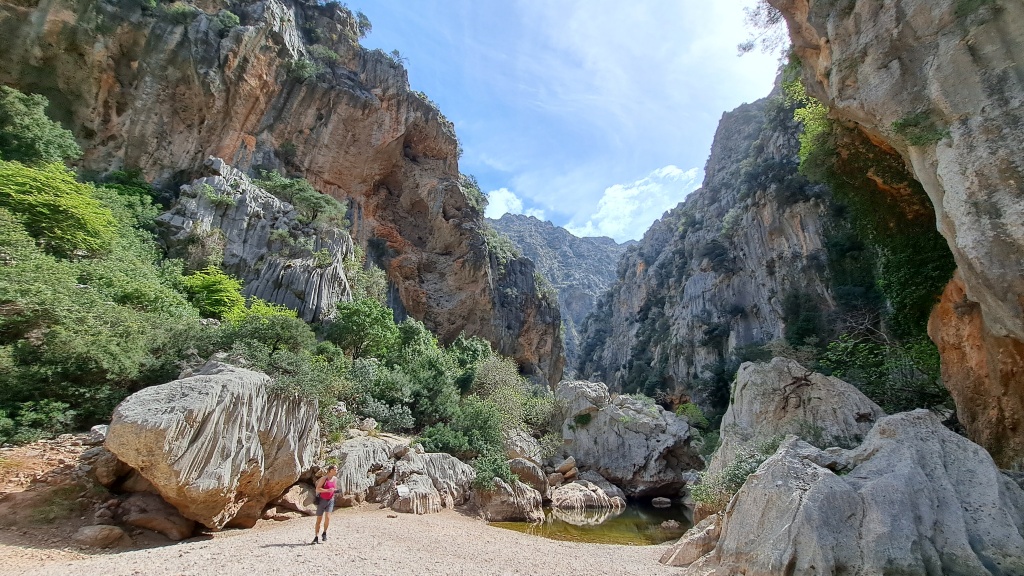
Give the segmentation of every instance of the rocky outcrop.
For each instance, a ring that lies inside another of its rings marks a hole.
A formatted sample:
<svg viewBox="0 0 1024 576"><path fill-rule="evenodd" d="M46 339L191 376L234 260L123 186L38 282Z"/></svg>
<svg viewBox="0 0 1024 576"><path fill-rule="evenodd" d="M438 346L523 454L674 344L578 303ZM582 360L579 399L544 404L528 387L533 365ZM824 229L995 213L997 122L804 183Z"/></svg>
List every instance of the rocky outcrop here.
<svg viewBox="0 0 1024 576"><path fill-rule="evenodd" d="M318 413L315 401L276 395L267 391L271 380L266 375L212 361L195 376L144 389L127 398L115 409L105 445L118 458L136 470L153 485L162 497L180 511L182 515L216 530L228 525L251 526L259 518L265 505L280 495L312 466L320 447Z"/></svg>
<svg viewBox="0 0 1024 576"><path fill-rule="evenodd" d="M551 492L551 508L566 511L596 509L605 509L617 511L625 508L625 500L619 496L611 496L596 484L583 480L578 480L571 483L562 485Z"/></svg>
<svg viewBox="0 0 1024 576"><path fill-rule="evenodd" d="M574 465L591 469L622 489L630 497L676 495L686 482L679 476L685 471L703 468L703 462L692 442L695 438L694 430L689 427L686 421L650 401L623 396L612 398L604 384L578 381L563 381L555 391L556 400L563 410L561 431L566 450L575 457Z"/></svg>
<svg viewBox="0 0 1024 576"><path fill-rule="evenodd" d="M547 477L542 469L534 462L521 458L514 458L508 462L511 471L514 475L518 476L519 480L532 487L540 493L543 498L547 498L550 486Z"/></svg>
<svg viewBox="0 0 1024 576"><path fill-rule="evenodd" d="M958 273L946 288L938 305L933 309L928 328L930 337L937 344L942 360L942 377L956 404L958 418L972 440L987 448L995 461L1005 468L1024 470L1024 342L1013 338L996 336L987 327L978 304L968 297L962 280Z"/></svg>
<svg viewBox="0 0 1024 576"><path fill-rule="evenodd" d="M563 228L530 216L507 213L499 219L487 220L495 229L509 237L525 256L531 260L556 292L562 318L566 364L572 371L578 364L580 329L587 315L593 311L597 298L611 287L616 279L615 272L618 259L630 243L620 244L607 237L577 237Z"/></svg>
<svg viewBox="0 0 1024 576"><path fill-rule="evenodd" d="M702 520L685 533L683 537L669 548L662 556L659 561L663 564L671 566L684 567L689 566L707 554L713 551L721 536L722 518L721 514L714 514Z"/></svg>
<svg viewBox="0 0 1024 576"><path fill-rule="evenodd" d="M370 495L371 489L381 484L389 478L393 472L396 451L401 449L408 450L408 441L400 437L382 434L377 436L359 435L347 440L329 452L328 457L338 463L337 486L337 499L341 505L350 505L366 501Z"/></svg>
<svg viewBox="0 0 1024 576"><path fill-rule="evenodd" d="M744 484L725 513L716 548L691 565L687 574L720 575L734 574L767 575L785 571L792 574L891 573L909 574L996 575L1024 574L1024 491L1000 471L983 448L946 429L932 413L922 410L882 418L873 428L861 446L846 453L854 468L841 476L815 463L821 451L792 436ZM693 534L683 540L700 541Z"/></svg>
<svg viewBox="0 0 1024 576"><path fill-rule="evenodd" d="M196 522L182 516L175 507L167 503L159 495L148 493L133 493L117 507L116 518L128 525L155 531L174 541L179 541L190 537L195 530Z"/></svg>
<svg viewBox="0 0 1024 576"><path fill-rule="evenodd" d="M136 168L161 187L191 180L208 156L220 157L239 170L276 169L305 177L318 191L349 203L353 238L387 271L395 313L420 319L446 343L462 332L487 338L502 354L515 357L526 372L553 385L560 379L563 364L557 303L538 292L532 263L521 257L502 262L484 243L482 214L459 185L458 144L452 125L423 94L411 90L403 64L379 50L365 50L357 43L358 25L350 11L337 5L278 0L237 3L207 1L186 21L139 3L76 0L0 1L0 31L7 40L0 48L0 82L49 97L53 113L73 131L86 151L80 167L102 173L121 168ZM234 10L242 25L227 29L216 15L220 9Z"/></svg>
<svg viewBox="0 0 1024 576"><path fill-rule="evenodd" d="M884 416L883 410L853 386L837 378L827 376L805 369L796 362L785 358L775 358L767 363L744 363L738 371L732 393L732 399L720 426L721 443L707 469L709 475L720 472L733 461L743 447L788 435L796 435L822 449L830 447L852 448L859 445L878 420Z"/></svg>
<svg viewBox="0 0 1024 576"><path fill-rule="evenodd" d="M1018 158L1024 143L1024 9L1019 2L965 2L954 0L900 0L892 2L823 3L804 0L769 0L785 17L808 91L829 105L832 117L855 124L872 139L898 151L923 186L935 209L938 229L946 239L958 266L962 288L961 309L976 306L976 311L954 318L947 308L933 319L930 333L941 340L944 382L956 399L959 417L969 423L970 436L991 451L1002 466L1021 466L1024 448L1020 442L1019 383L1024 366L1020 353L1024 335L1024 273L1018 263L1024 248L1024 207L1019 200L1024 191L1024 170ZM995 418L993 405L1006 412L1007 420Z"/></svg>
<svg viewBox="0 0 1024 576"><path fill-rule="evenodd" d="M181 188L181 194L172 209L157 217L165 245L172 256L183 255L190 247L214 235L223 245L223 261L215 263L228 272L242 279L244 294L294 309L306 322L317 322L333 317L336 302L351 299L351 293L343 268L343 261L353 254L352 240L346 233L332 228L320 229L301 222L295 208L255 185L242 173L217 158L210 158L204 163L211 175L195 180Z"/></svg>
<svg viewBox="0 0 1024 576"><path fill-rule="evenodd" d="M826 190L809 184L797 171L800 127L792 120L792 112L776 94L722 115L705 169L704 185L650 227L640 242L628 248L618 264L616 285L598 300L594 314L585 322L581 348L580 377L607 382L610 389L653 396L660 391L676 402L692 400L707 410L725 408L726 398L715 397L707 388L725 392L727 383L701 388L697 384L715 379L738 348L782 339L786 328L785 300L797 298L818 308L823 316L836 306L829 288L824 235L827 215Z"/></svg>
<svg viewBox="0 0 1024 576"><path fill-rule="evenodd" d="M542 499L541 494L529 486L517 480L509 484L499 478L495 478L493 490L474 490L472 500L482 518L490 522L543 522L545 517L542 507Z"/></svg>

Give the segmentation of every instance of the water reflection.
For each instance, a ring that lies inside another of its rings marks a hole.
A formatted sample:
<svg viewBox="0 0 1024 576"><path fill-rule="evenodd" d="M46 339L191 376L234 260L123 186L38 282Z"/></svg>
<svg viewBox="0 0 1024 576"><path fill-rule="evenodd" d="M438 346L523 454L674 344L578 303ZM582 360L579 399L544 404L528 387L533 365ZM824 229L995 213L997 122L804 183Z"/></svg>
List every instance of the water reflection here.
<svg viewBox="0 0 1024 576"><path fill-rule="evenodd" d="M537 524L518 522L491 523L492 525L550 539L611 544L650 545L677 539L691 526L684 507L675 506L665 509L659 509L630 503L622 510L592 510L572 511L545 509L545 521ZM669 519L678 522L675 526L662 526Z"/></svg>

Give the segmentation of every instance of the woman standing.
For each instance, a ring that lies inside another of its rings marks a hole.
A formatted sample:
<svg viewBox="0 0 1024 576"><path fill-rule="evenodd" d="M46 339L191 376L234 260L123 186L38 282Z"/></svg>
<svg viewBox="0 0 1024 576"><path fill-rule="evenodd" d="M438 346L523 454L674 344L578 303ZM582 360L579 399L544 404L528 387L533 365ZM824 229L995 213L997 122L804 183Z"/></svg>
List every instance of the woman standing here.
<svg viewBox="0 0 1024 576"><path fill-rule="evenodd" d="M330 522L330 516L335 504L334 497L337 485L336 477L337 473L337 466L331 465L327 470L327 474L316 482L315 487L315 492L317 496L317 503L315 536L311 544L318 544L321 540L326 542L327 538L327 532ZM324 519L323 533L320 533L321 519Z"/></svg>

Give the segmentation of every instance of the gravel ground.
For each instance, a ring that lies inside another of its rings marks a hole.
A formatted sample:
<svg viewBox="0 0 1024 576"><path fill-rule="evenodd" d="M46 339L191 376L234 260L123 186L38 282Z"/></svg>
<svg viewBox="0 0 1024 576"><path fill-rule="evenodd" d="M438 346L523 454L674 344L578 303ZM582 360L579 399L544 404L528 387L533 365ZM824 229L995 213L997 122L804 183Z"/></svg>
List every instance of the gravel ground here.
<svg viewBox="0 0 1024 576"><path fill-rule="evenodd" d="M65 551L5 536L0 543L0 574L100 576L174 576L214 574L218 576L341 574L348 576L393 575L468 575L583 575L650 576L679 574L681 569L665 567L656 562L667 546L626 546L559 542L495 527L471 517L447 509L440 514L419 516L404 514L389 518L393 511L364 508L336 510L327 544L310 545L315 518L304 518L281 523L263 522L252 530L231 530L171 546L89 556L71 555Z"/></svg>

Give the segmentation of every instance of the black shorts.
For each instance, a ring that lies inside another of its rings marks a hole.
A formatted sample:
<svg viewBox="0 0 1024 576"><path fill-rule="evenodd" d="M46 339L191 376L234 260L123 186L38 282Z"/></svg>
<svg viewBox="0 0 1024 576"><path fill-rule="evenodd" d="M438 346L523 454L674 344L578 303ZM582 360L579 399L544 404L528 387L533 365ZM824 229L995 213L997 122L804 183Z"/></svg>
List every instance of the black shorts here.
<svg viewBox="0 0 1024 576"><path fill-rule="evenodd" d="M335 505L335 501L333 497L327 498L326 499L321 497L317 505L316 516L322 516L325 512L329 513L333 512Z"/></svg>

